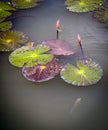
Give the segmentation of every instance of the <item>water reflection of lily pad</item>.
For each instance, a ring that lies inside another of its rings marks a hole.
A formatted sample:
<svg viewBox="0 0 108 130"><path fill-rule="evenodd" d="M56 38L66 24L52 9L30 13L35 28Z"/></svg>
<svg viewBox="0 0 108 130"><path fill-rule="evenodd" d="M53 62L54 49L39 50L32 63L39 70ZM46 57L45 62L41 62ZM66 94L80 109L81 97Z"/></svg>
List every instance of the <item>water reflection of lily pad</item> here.
<svg viewBox="0 0 108 130"><path fill-rule="evenodd" d="M106 5L101 6L99 9L98 9L93 12L93 17L100 22L105 23L103 22L108 22L108 6Z"/></svg>
<svg viewBox="0 0 108 130"><path fill-rule="evenodd" d="M61 64L57 62L57 59L53 59L52 61L47 63L48 64L42 65L37 65L33 67L28 67L24 66L22 70L22 73L24 77L28 80L35 82L42 82L47 81L53 78L58 74L59 74L60 71L62 66Z"/></svg>
<svg viewBox="0 0 108 130"><path fill-rule="evenodd" d="M41 43L48 46L52 49L51 50L50 52L55 55L70 55L74 53L72 50L73 50L71 45L67 42L64 40L47 40L49 41L44 41Z"/></svg>
<svg viewBox="0 0 108 130"><path fill-rule="evenodd" d="M34 7L38 5L38 1L39 2L43 0L12 0L12 1L16 6L17 7L22 9L26 8L30 8Z"/></svg>
<svg viewBox="0 0 108 130"><path fill-rule="evenodd" d="M6 51L4 50L8 51L15 50L17 48L21 47L21 45L22 45L26 42L28 41L28 37L24 34L20 32L16 31L6 31L8 32L1 33L0 36L0 51Z"/></svg>
<svg viewBox="0 0 108 130"><path fill-rule="evenodd" d="M69 11L76 12L89 12L94 10L98 8L103 4L104 0L66 0L65 4L67 5L67 9L69 9Z"/></svg>
<svg viewBox="0 0 108 130"><path fill-rule="evenodd" d="M47 46L43 45L37 45L36 47L24 46L20 48L15 50L15 51L10 54L9 59L10 63L15 66L18 67L23 67L25 65L29 67L32 67L38 64L42 64L42 65L47 63L51 61L53 59L53 55L48 53L47 52L51 49Z"/></svg>
<svg viewBox="0 0 108 130"><path fill-rule="evenodd" d="M70 64L65 65L63 69L62 67L61 74L61 78L68 83L78 86L86 86L91 85L96 83L101 79L102 75L102 70L100 66L96 63L91 60L89 60L85 63L84 63L81 61L77 61L77 67L74 66Z"/></svg>
<svg viewBox="0 0 108 130"><path fill-rule="evenodd" d="M16 9L11 6L7 4L9 3L5 2L1 2L0 0L0 18L5 17L7 17L11 15L12 13L8 11L16 11L14 10Z"/></svg>
<svg viewBox="0 0 108 130"><path fill-rule="evenodd" d="M1 22L0 25L0 31L7 31L11 29L12 27L12 22L10 21L4 21L6 22Z"/></svg>

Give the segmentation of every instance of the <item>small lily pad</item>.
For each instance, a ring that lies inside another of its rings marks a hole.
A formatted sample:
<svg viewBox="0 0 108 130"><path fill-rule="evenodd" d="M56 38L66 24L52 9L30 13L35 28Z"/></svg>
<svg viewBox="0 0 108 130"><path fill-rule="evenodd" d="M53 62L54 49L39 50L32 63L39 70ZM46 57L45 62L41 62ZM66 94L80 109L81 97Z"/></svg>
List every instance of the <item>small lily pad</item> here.
<svg viewBox="0 0 108 130"><path fill-rule="evenodd" d="M39 2L43 0L11 0L13 1L11 2L15 4L17 8L25 9L26 8L30 8L34 7L38 5L38 1Z"/></svg>
<svg viewBox="0 0 108 130"><path fill-rule="evenodd" d="M77 61L77 67L74 66L70 64L65 65L62 69L61 72L61 77L65 82L78 86L86 86L94 84L98 82L101 78L103 73L101 72L103 72L100 66L96 63L91 60L87 60L89 61L85 61L87 62L85 63L81 61Z"/></svg>
<svg viewBox="0 0 108 130"><path fill-rule="evenodd" d="M7 52L7 50L10 51L15 50L17 48L21 47L21 45L22 45L28 41L28 37L24 34L20 32L16 31L6 31L8 32L1 33L0 38L0 51L5 51L5 47Z"/></svg>
<svg viewBox="0 0 108 130"><path fill-rule="evenodd" d="M51 61L53 59L53 55L48 53L48 51L51 49L47 46L43 45L38 45L34 47L26 46L24 46L18 49L17 49L10 54L9 59L10 63L15 66L18 67L23 67L25 65L29 67L32 67L38 64L42 64L42 65L47 63Z"/></svg>
<svg viewBox="0 0 108 130"><path fill-rule="evenodd" d="M6 22L1 22L0 25L0 31L7 31L11 29L12 27L12 22L10 21L4 21Z"/></svg>
<svg viewBox="0 0 108 130"><path fill-rule="evenodd" d="M58 60L54 58L53 60L44 65L37 65L33 67L28 67L24 66L22 70L22 73L24 77L28 80L32 81L33 82L42 82L47 81L53 78L58 74L59 74L60 71L62 66L61 64L56 61Z"/></svg>
<svg viewBox="0 0 108 130"><path fill-rule="evenodd" d="M14 10L16 9L11 6L6 2L1 2L0 0L0 18L7 17L11 15L12 13L9 11L16 11Z"/></svg>
<svg viewBox="0 0 108 130"><path fill-rule="evenodd" d="M104 5L100 7L98 8L100 9L95 10L93 13L93 17L98 21L102 23L108 22L108 5Z"/></svg>
<svg viewBox="0 0 108 130"><path fill-rule="evenodd" d="M82 12L89 12L94 10L98 8L103 4L104 0L66 0L65 3L67 5L67 9L69 9L69 11L75 12L79 12L77 13Z"/></svg>
<svg viewBox="0 0 108 130"><path fill-rule="evenodd" d="M64 40L49 40L47 41L43 41L42 44L49 46L51 49L50 53L54 54L55 55L71 55L75 53L71 50L73 50L71 45L67 42Z"/></svg>

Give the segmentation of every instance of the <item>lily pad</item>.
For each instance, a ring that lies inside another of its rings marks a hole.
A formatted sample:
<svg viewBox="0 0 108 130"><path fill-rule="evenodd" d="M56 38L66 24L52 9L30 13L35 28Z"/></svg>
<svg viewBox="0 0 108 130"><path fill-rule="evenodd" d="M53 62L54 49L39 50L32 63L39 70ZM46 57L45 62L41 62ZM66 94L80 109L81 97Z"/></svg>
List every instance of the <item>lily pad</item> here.
<svg viewBox="0 0 108 130"><path fill-rule="evenodd" d="M1 22L0 25L0 31L7 31L11 29L12 27L12 22L10 21L4 21L6 22Z"/></svg>
<svg viewBox="0 0 108 130"><path fill-rule="evenodd" d="M49 40L47 41L43 41L42 44L49 46L51 49L50 53L54 54L55 55L71 55L75 53L72 51L72 47L69 43L64 40Z"/></svg>
<svg viewBox="0 0 108 130"><path fill-rule="evenodd" d="M67 9L69 9L69 11L75 12L79 12L77 13L82 12L89 12L94 10L98 8L103 4L104 0L66 0L65 3L67 5Z"/></svg>
<svg viewBox="0 0 108 130"><path fill-rule="evenodd" d="M43 45L38 45L34 47L26 46L24 46L20 48L15 50L15 51L10 54L9 59L10 63L15 66L18 67L23 67L25 65L29 67L32 67L38 64L42 64L42 65L47 63L51 61L53 59L53 55L52 54L48 54L48 51L51 49L47 46Z"/></svg>
<svg viewBox="0 0 108 130"><path fill-rule="evenodd" d="M11 0L13 1L11 2L15 4L17 8L25 9L26 8L30 8L34 7L38 5L38 1L39 2L43 0Z"/></svg>
<svg viewBox="0 0 108 130"><path fill-rule="evenodd" d="M58 74L59 74L60 71L62 66L61 64L56 61L58 60L54 58L53 60L44 65L37 65L33 67L28 67L24 66L22 70L22 73L24 77L28 80L35 82L42 82L47 81L53 78Z"/></svg>
<svg viewBox="0 0 108 130"><path fill-rule="evenodd" d="M16 9L11 6L6 2L1 2L0 0L0 18L7 17L11 15L12 13L9 11L16 11L14 10Z"/></svg>
<svg viewBox="0 0 108 130"><path fill-rule="evenodd" d="M77 67L74 66L70 64L65 65L62 69L61 72L61 77L65 82L78 86L86 86L94 84L98 82L101 78L103 73L102 74L102 70L100 66L96 63L91 60L87 60L89 61L85 61L87 62L85 63L81 61L77 61Z"/></svg>
<svg viewBox="0 0 108 130"><path fill-rule="evenodd" d="M0 51L5 51L5 47L7 52L7 50L10 51L15 50L17 48L21 47L21 45L22 45L28 41L28 37L24 34L20 32L16 31L6 31L8 32L1 33L0 38Z"/></svg>
<svg viewBox="0 0 108 130"><path fill-rule="evenodd" d="M108 5L104 5L100 7L98 8L100 9L95 10L93 13L93 17L98 21L102 23L108 22Z"/></svg>

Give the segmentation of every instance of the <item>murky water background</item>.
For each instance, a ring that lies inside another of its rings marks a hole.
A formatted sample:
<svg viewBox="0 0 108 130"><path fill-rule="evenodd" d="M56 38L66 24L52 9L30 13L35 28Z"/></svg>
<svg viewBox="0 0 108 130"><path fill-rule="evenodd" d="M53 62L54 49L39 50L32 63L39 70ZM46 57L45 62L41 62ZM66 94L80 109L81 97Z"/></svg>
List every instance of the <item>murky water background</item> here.
<svg viewBox="0 0 108 130"><path fill-rule="evenodd" d="M9 53L0 53L0 84L1 100L0 105L1 109L0 113L1 123L1 130L107 130L108 126L107 122L108 122L108 85L108 24L101 24L97 22L92 19L92 13L78 14L70 12L65 8L64 1L66 0L46 0L37 7L30 9L24 10L20 10L14 14L22 17L16 17L13 21L13 29L19 31L23 32L29 36L29 41L35 41L37 45L44 40L55 39L56 35L55 26L57 19L60 19L62 32L60 35L60 39L64 39L72 44L73 48L76 52L76 54L65 58L62 57L61 60L64 64L68 62L74 64L76 60L81 58L80 54L80 50L77 44L77 34L80 34L82 38L82 42L85 53L87 56L92 58L102 66L103 70L103 76L101 80L95 85L87 87L76 87L66 83L61 79L59 75L53 79L47 82L43 83L33 83L28 81L23 77L21 73L21 69L15 67L11 65L8 60ZM71 112L74 103L77 98L81 98L81 103Z"/></svg>

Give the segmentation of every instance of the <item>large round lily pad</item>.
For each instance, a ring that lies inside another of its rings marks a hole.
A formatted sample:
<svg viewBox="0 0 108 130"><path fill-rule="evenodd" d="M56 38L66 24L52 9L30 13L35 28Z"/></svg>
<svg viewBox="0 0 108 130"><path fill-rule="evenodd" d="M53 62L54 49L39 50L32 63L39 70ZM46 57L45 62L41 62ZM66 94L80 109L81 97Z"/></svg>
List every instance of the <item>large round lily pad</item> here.
<svg viewBox="0 0 108 130"><path fill-rule="evenodd" d="M6 51L4 50L9 51L11 51L16 49L17 48L21 47L21 45L22 45L28 41L28 37L24 34L20 32L16 31L6 31L8 32L1 33L0 36L0 51Z"/></svg>
<svg viewBox="0 0 108 130"><path fill-rule="evenodd" d="M16 11L14 10L16 9L11 6L6 2L1 2L0 0L0 18L7 17L11 15L12 13L8 11Z"/></svg>
<svg viewBox="0 0 108 130"><path fill-rule="evenodd" d="M66 0L65 4L67 5L67 9L69 9L69 11L75 12L79 12L77 13L82 12L89 12L94 10L98 8L103 4L104 0Z"/></svg>
<svg viewBox="0 0 108 130"><path fill-rule="evenodd" d="M59 74L60 71L62 66L61 64L57 62L57 59L53 59L53 60L44 65L37 65L33 67L28 67L24 66L22 70L22 73L24 77L28 80L35 82L42 82L47 81L53 78L58 74Z"/></svg>
<svg viewBox="0 0 108 130"><path fill-rule="evenodd" d="M69 55L74 54L72 47L69 43L64 40L49 40L47 41L43 41L42 44L49 46L51 49L50 53L54 54L55 55Z"/></svg>
<svg viewBox="0 0 108 130"><path fill-rule="evenodd" d="M108 22L108 5L104 5L102 6L98 9L93 12L93 17L98 21L102 23Z"/></svg>
<svg viewBox="0 0 108 130"><path fill-rule="evenodd" d="M38 1L39 2L43 0L12 0L12 3L16 5L17 8L25 9L26 8L30 8L34 7L38 5Z"/></svg>
<svg viewBox="0 0 108 130"><path fill-rule="evenodd" d="M83 61L77 61L77 65L76 67L70 64L65 65L62 69L61 72L61 77L65 82L78 86L86 86L91 85L96 83L101 79L102 75L102 70L100 66L96 63L91 60L90 60L86 61L86 63L81 62Z"/></svg>
<svg viewBox="0 0 108 130"><path fill-rule="evenodd" d="M53 55L48 53L47 52L51 49L47 46L43 45L37 45L36 47L24 46L18 49L17 49L10 54L9 59L10 63L15 66L18 67L23 67L25 65L29 67L32 67L38 64L42 64L42 65L47 63L51 61L53 59Z"/></svg>

